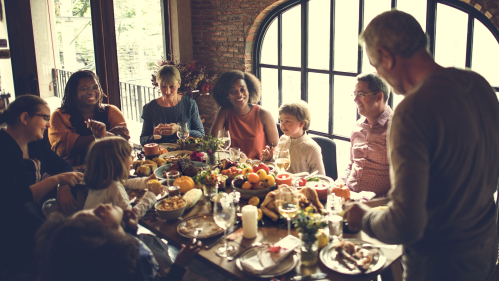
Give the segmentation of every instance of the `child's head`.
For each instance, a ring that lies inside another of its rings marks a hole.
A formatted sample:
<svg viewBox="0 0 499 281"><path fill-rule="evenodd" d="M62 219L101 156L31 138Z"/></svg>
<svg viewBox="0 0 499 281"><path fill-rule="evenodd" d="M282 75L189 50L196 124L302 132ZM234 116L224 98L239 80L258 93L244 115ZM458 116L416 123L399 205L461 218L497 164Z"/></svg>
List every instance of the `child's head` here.
<svg viewBox="0 0 499 281"><path fill-rule="evenodd" d="M308 130L310 126L311 118L310 112L308 108L308 104L302 100L298 102L288 103L281 106L279 110L280 127L284 134L288 136L296 137L300 137L303 133L303 132Z"/></svg>
<svg viewBox="0 0 499 281"><path fill-rule="evenodd" d="M97 140L90 145L86 160L86 170L84 178L85 184L91 189L103 189L108 187L114 180L123 182L128 178L130 167L132 163L131 156L132 149L129 143L121 137L110 137Z"/></svg>
<svg viewBox="0 0 499 281"><path fill-rule="evenodd" d="M139 255L139 244L134 238L112 228L97 216L77 216L66 218L57 213L51 215L38 231L36 235L37 241L37 248L36 252L39 263L42 280L58 281L63 280L126 280L134 271Z"/></svg>

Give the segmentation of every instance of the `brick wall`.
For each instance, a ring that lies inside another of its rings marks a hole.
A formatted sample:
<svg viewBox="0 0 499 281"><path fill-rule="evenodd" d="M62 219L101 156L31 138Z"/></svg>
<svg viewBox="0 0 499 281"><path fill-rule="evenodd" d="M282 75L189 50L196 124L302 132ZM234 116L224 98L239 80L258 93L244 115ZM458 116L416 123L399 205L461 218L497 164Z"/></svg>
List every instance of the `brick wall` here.
<svg viewBox="0 0 499 281"><path fill-rule="evenodd" d="M211 72L218 73L234 69L253 73L253 41L261 22L274 8L289 0L191 0L192 33L193 39L193 59L206 63ZM469 4L482 12L499 28L499 0L460 0ZM209 133L214 117L214 113L218 109L213 99L209 96L198 101L201 115L206 115L205 128Z"/></svg>

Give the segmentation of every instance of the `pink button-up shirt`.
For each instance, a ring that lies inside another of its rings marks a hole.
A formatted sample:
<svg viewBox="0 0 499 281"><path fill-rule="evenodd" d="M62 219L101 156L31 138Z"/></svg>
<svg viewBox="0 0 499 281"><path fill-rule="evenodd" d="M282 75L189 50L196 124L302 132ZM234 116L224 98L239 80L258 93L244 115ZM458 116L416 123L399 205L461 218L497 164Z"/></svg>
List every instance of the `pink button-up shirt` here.
<svg viewBox="0 0 499 281"><path fill-rule="evenodd" d="M392 116L392 110L387 104L385 111L370 125L365 117L358 120L355 128L352 132L351 139L350 163L344 173L340 176L336 182L337 184L344 183L353 191L357 192L364 191L371 191L376 193L376 197L385 197L390 189L389 164L387 154L387 133L389 121Z"/></svg>

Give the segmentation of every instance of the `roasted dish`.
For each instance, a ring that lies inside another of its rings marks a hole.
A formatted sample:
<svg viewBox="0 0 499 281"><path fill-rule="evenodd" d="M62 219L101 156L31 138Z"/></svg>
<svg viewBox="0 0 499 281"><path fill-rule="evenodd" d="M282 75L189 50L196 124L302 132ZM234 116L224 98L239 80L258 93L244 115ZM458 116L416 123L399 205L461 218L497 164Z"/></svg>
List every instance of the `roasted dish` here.
<svg viewBox="0 0 499 281"><path fill-rule="evenodd" d="M318 212L324 208L318 197L317 192L313 189L309 187L304 187L298 192L300 209L304 209L310 206L313 208L315 213ZM276 201L279 197L280 189L287 185L282 185L276 190L268 193L265 198L260 207L263 213L264 214L274 221L278 221L279 217L278 205Z"/></svg>
<svg viewBox="0 0 499 281"><path fill-rule="evenodd" d="M378 250L371 248L365 248L357 244L353 243L349 241L341 240L343 241L337 241L333 248L337 251L338 254L336 258L337 260L340 259L340 262L347 268L351 270L357 268L363 272L367 271L373 263L375 258L378 254Z"/></svg>

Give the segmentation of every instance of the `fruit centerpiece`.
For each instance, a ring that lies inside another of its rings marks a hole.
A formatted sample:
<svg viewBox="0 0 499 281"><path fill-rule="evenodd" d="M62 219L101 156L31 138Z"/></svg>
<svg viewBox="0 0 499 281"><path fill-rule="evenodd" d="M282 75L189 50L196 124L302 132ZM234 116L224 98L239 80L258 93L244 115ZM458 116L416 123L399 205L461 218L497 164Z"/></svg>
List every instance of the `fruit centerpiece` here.
<svg viewBox="0 0 499 281"><path fill-rule="evenodd" d="M232 184L235 189L241 193L241 199L248 199L255 196L260 198L264 198L268 192L273 191L276 187L276 180L274 174L270 172L269 167L263 163L253 166L253 167L247 163L241 163L235 170L231 166L226 173L238 172L240 170L241 174L234 177ZM221 172L223 174L227 169Z"/></svg>

